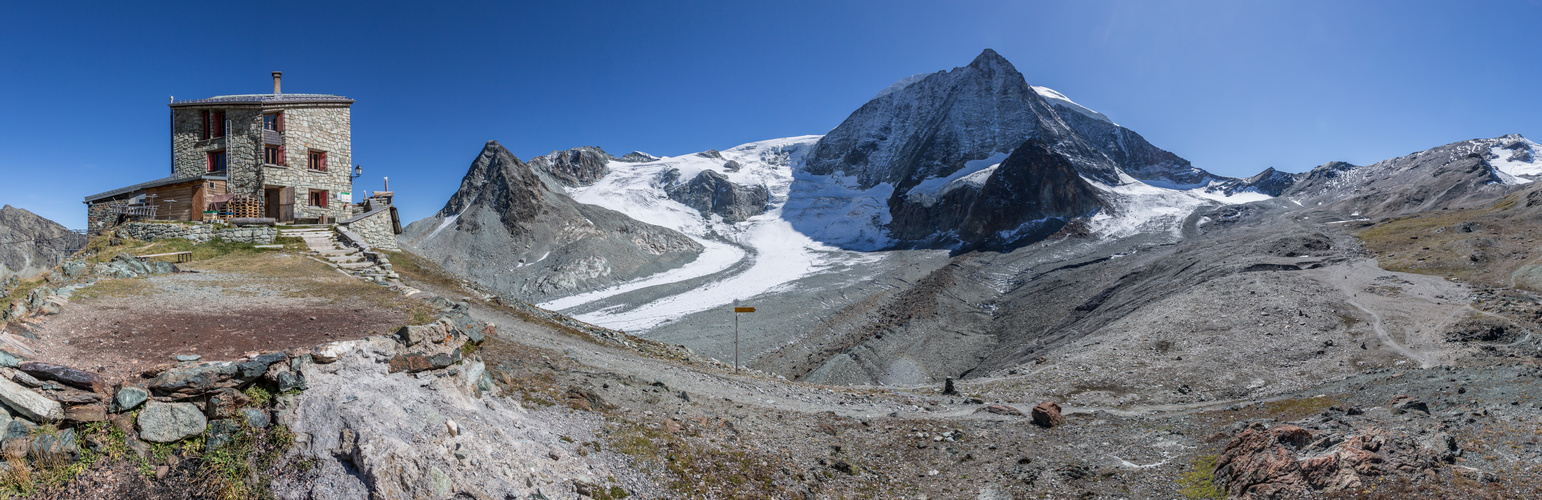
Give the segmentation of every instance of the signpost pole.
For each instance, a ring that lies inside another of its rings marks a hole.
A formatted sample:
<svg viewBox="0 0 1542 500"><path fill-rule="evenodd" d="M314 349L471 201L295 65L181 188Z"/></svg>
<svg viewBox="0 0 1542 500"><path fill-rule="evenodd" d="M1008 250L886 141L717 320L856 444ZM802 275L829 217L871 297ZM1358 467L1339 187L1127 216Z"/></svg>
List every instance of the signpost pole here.
<svg viewBox="0 0 1542 500"><path fill-rule="evenodd" d="M739 372L739 313L751 313L755 312L755 307L741 307L739 299L733 299L734 318L734 365L735 373Z"/></svg>
<svg viewBox="0 0 1542 500"><path fill-rule="evenodd" d="M735 336L734 340L735 348L735 373L738 373L739 361L739 320L738 322L739 314L736 310L735 315Z"/></svg>

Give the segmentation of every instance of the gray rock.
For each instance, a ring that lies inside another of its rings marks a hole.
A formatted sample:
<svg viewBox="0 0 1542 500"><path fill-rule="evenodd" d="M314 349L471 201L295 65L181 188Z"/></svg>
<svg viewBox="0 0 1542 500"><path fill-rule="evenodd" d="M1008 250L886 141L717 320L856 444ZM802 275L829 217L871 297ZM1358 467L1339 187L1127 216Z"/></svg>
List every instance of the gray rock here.
<svg viewBox="0 0 1542 500"><path fill-rule="evenodd" d="M13 368L19 365L24 359L24 358L6 351L0 350L0 367L7 368Z"/></svg>
<svg viewBox="0 0 1542 500"><path fill-rule="evenodd" d="M43 386L44 382L22 371L17 371L12 373L12 380L24 386L32 388L38 388Z"/></svg>
<svg viewBox="0 0 1542 500"><path fill-rule="evenodd" d="M63 409L59 403L30 390L12 381L0 378L0 402L18 414L34 421L51 421L63 418Z"/></svg>
<svg viewBox="0 0 1542 500"><path fill-rule="evenodd" d="M34 463L62 465L74 462L79 456L80 452L75 428L67 428L56 434L45 433L34 436L31 441L28 456Z"/></svg>
<svg viewBox="0 0 1542 500"><path fill-rule="evenodd" d="M265 429L271 424L270 420L266 412L260 409L254 408L243 408L241 411L244 419L248 426L257 429Z"/></svg>
<svg viewBox="0 0 1542 500"><path fill-rule="evenodd" d="M162 443L173 442L203 433L208 423L207 419L197 407L190 403L164 403L150 400L139 414L137 422L140 430L140 438L146 441Z"/></svg>
<svg viewBox="0 0 1542 500"><path fill-rule="evenodd" d="M201 359L201 355L176 355L175 360L179 362L189 362L198 361Z"/></svg>
<svg viewBox="0 0 1542 500"><path fill-rule="evenodd" d="M597 147L581 147L562 151L555 151L547 155L532 158L529 165L532 169L545 175L563 186L574 187L591 185L609 172L608 162L617 159Z"/></svg>
<svg viewBox="0 0 1542 500"><path fill-rule="evenodd" d="M743 186L732 183L722 174L712 170L704 170L691 180L681 183L678 178L680 174L679 170L675 169L667 172L663 181L666 185L665 192L672 199L698 210L704 217L710 214L719 214L727 223L737 223L765 212L769 199L769 191L764 185Z"/></svg>
<svg viewBox="0 0 1542 500"><path fill-rule="evenodd" d="M118 412L129 411L134 409L147 400L149 392L144 389L137 387L127 386L120 389L114 397L114 411Z"/></svg>
<svg viewBox="0 0 1542 500"><path fill-rule="evenodd" d="M206 441L206 451L213 451L223 447L233 441L241 430L241 426L236 420L230 419L220 419L209 422L208 437Z"/></svg>

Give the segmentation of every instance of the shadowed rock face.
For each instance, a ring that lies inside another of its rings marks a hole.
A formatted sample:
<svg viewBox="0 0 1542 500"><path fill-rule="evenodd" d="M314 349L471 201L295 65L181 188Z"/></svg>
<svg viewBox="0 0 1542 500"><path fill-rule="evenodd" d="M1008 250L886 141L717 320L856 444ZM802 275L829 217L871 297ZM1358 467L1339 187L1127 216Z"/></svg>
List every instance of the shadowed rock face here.
<svg viewBox="0 0 1542 500"><path fill-rule="evenodd" d="M562 186L575 187L591 185L609 172L608 162L618 160L600 148L587 146L561 151L555 151L547 155L535 157L528 163L531 168L546 175Z"/></svg>
<svg viewBox="0 0 1542 500"><path fill-rule="evenodd" d="M410 224L400 238L407 248L439 263L448 270L506 294L532 301L582 292L677 267L693 260L703 247L687 236L667 228L641 223L615 211L576 202L544 183L540 175L496 142L490 141L472 164L457 191L438 214Z"/></svg>
<svg viewBox="0 0 1542 500"><path fill-rule="evenodd" d="M734 184L724 175L712 170L704 170L694 178L684 183L678 183L679 172L676 168L665 174L666 194L671 198L701 212L704 217L710 214L719 214L727 223L737 223L765 212L769 198L769 190L764 186L743 186Z"/></svg>
<svg viewBox="0 0 1542 500"><path fill-rule="evenodd" d="M912 198L891 199L891 212L895 215L889 230L896 239L907 240L918 246L957 246L962 249L985 248L1009 248L1023 243L1035 241L1060 229L1071 218L1088 215L1104 207L1093 187L1079 176L1071 161L1042 141L1032 138L1021 145L978 187L967 185L948 191L935 202L929 205Z"/></svg>
<svg viewBox="0 0 1542 500"><path fill-rule="evenodd" d="M49 269L63 261L68 254L84 244L85 236L70 231L64 226L20 208L5 205L0 211L0 279L12 276L29 278Z"/></svg>

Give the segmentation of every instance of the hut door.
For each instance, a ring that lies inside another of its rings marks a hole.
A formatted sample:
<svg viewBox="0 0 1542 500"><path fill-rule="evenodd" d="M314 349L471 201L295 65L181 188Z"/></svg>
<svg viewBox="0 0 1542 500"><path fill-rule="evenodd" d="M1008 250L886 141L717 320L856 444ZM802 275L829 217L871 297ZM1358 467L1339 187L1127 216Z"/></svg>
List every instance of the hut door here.
<svg viewBox="0 0 1542 500"><path fill-rule="evenodd" d="M191 199L189 201L190 220L197 221L203 220L203 212L207 207L207 190L204 183L200 181L193 187Z"/></svg>
<svg viewBox="0 0 1542 500"><path fill-rule="evenodd" d="M278 220L287 222L294 220L295 187L284 187L280 192L279 209Z"/></svg>

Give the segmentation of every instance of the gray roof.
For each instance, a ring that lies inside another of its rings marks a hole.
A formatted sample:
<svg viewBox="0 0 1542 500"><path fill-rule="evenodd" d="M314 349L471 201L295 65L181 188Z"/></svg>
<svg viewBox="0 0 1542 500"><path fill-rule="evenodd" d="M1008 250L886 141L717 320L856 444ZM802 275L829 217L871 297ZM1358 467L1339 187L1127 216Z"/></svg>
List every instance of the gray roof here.
<svg viewBox="0 0 1542 500"><path fill-rule="evenodd" d="M222 175L205 174L200 176L180 177L169 177L146 182L96 194L85 197L84 202L88 203L107 198L111 198L150 188L204 179L213 180L226 180L228 176Z"/></svg>
<svg viewBox="0 0 1542 500"><path fill-rule="evenodd" d="M355 100L342 96L327 94L301 94L287 93L285 94L245 94L216 96L204 99L176 100L169 104L170 107L192 106L226 104L291 104L314 103L341 104L352 104Z"/></svg>

